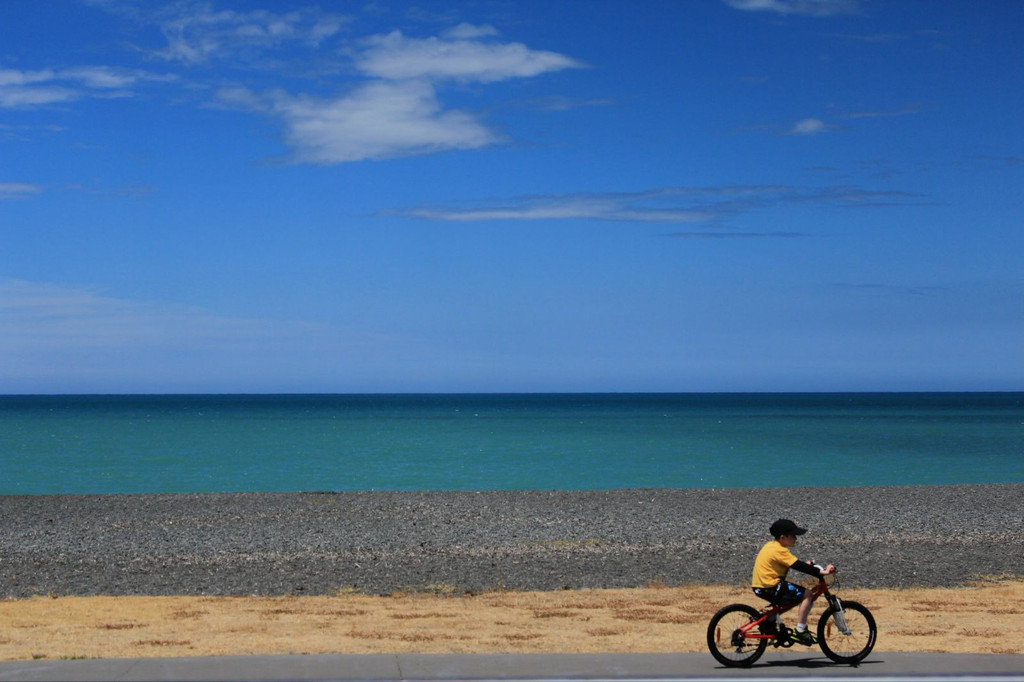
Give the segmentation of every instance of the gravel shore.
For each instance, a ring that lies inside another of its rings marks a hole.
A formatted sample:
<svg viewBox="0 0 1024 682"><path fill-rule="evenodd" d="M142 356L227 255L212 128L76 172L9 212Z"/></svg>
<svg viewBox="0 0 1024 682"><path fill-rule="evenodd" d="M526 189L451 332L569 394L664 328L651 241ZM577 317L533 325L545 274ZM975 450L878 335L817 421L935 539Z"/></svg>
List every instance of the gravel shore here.
<svg viewBox="0 0 1024 682"><path fill-rule="evenodd" d="M539 590L696 584L747 584L753 558L774 518L791 517L811 530L798 544L797 555L836 563L845 587L959 586L980 575L1024 574L1024 484L993 485L725 490L670 490L314 493L74 496L0 496L0 596L61 595L246 595L329 594L348 589L371 593L416 590L463 592L497 588Z"/></svg>

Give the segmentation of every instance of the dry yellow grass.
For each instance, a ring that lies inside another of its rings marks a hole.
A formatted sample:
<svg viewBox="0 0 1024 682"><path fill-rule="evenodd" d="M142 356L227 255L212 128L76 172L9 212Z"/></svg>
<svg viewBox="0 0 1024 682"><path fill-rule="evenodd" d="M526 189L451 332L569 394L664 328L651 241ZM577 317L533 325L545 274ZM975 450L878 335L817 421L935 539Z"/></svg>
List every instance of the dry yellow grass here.
<svg viewBox="0 0 1024 682"><path fill-rule="evenodd" d="M332 653L570 653L593 652L703 652L707 620L721 605L739 601L761 606L749 592L737 587L700 587L542 592L491 592L478 595L398 594L385 597L343 593L328 597L66 597L0 601L0 660ZM1002 653L1024 653L1024 581L1017 579L994 580L958 589L859 590L840 593L870 607L879 625L878 651ZM810 621L815 623L822 606L818 606Z"/></svg>

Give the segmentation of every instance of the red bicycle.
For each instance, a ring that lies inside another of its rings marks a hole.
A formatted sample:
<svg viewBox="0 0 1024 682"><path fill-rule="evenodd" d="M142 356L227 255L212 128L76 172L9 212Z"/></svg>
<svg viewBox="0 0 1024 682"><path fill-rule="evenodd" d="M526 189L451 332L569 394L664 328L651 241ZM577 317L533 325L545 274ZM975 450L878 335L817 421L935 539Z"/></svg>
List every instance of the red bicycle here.
<svg viewBox="0 0 1024 682"><path fill-rule="evenodd" d="M707 631L707 643L712 655L726 667L743 667L751 665L762 656L768 646L788 648L793 646L792 630L782 624L777 616L796 607L796 603L759 610L749 605L736 603L723 607L710 620ZM836 663L857 664L870 653L876 643L877 629L873 616L866 607L856 601L842 601L833 592L839 589L833 573L822 577L810 588L813 599L824 596L829 604L817 624L817 641L823 653Z"/></svg>

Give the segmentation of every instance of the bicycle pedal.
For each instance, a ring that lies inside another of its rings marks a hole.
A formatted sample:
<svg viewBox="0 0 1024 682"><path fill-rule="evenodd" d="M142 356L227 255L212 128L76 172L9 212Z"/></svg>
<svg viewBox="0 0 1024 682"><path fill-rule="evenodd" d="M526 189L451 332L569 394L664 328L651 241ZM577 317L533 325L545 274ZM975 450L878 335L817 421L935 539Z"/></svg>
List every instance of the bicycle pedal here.
<svg viewBox="0 0 1024 682"><path fill-rule="evenodd" d="M778 633L773 641L773 647L789 648L792 647L795 643L791 637L792 629L780 624Z"/></svg>

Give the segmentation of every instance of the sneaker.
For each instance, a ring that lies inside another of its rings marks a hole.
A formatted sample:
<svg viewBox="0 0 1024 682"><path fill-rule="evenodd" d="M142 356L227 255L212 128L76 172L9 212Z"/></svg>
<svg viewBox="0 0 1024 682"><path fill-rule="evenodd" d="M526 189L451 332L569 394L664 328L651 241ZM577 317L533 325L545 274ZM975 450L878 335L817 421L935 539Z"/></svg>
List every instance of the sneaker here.
<svg viewBox="0 0 1024 682"><path fill-rule="evenodd" d="M808 646L812 646L818 643L815 637L808 628L804 630L793 630L790 635L791 639L796 642Z"/></svg>

